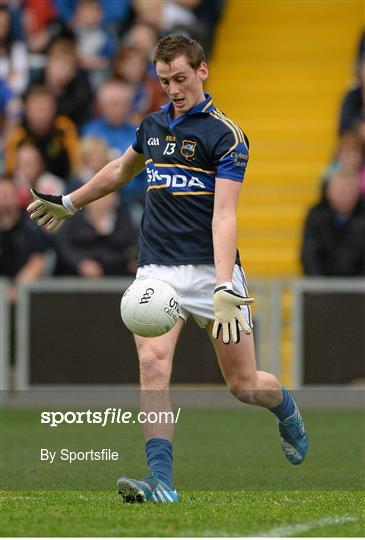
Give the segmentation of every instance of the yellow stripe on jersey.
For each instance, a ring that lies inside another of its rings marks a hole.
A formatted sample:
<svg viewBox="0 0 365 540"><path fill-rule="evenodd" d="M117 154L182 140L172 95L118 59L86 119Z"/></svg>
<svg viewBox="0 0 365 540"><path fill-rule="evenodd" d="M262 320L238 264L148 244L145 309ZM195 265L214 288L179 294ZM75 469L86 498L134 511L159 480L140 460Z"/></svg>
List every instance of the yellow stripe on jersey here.
<svg viewBox="0 0 365 540"><path fill-rule="evenodd" d="M183 191L185 192L171 192L173 196L188 195L214 195L214 192L212 191L201 191L191 192L187 192ZM163 185L149 186L147 190L148 191L152 190L153 189L158 189L167 188L167 186L168 185L164 184Z"/></svg>
<svg viewBox="0 0 365 540"><path fill-rule="evenodd" d="M212 174L216 173L215 172L214 170L206 170L201 168L195 167L186 166L181 164L176 164L170 163L166 164L162 163L155 163L154 166L157 167L174 167L179 168L201 172Z"/></svg>
<svg viewBox="0 0 365 540"><path fill-rule="evenodd" d="M148 191L154 189L160 189L168 187L165 185L167 184L162 184L164 185L149 186L147 190Z"/></svg>
<svg viewBox="0 0 365 540"><path fill-rule="evenodd" d="M247 145L245 136L241 128L230 119L221 111L217 108L216 110L221 119L223 120L223 119L228 122L236 129L239 134L239 138L246 148L247 152L249 152L249 149Z"/></svg>
<svg viewBox="0 0 365 540"><path fill-rule="evenodd" d="M245 143L245 139L244 134L241 128L234 122L229 118L221 111L218 109L216 109L217 111L220 115L234 126L240 134L240 140Z"/></svg>
<svg viewBox="0 0 365 540"><path fill-rule="evenodd" d="M206 104L202 110L202 112L203 112L209 108L209 106L213 105L212 104L212 100L211 98L207 104Z"/></svg>
<svg viewBox="0 0 365 540"><path fill-rule="evenodd" d="M215 114L214 115L214 111L213 111L209 114L211 115L218 120L219 120L225 124L232 132L235 140L234 143L227 152L223 155L221 159L227 155L238 145L239 141L237 134L237 133L234 129L226 120Z"/></svg>
<svg viewBox="0 0 365 540"><path fill-rule="evenodd" d="M147 159L145 162L145 164L147 164L153 162L153 160L151 159Z"/></svg>
<svg viewBox="0 0 365 540"><path fill-rule="evenodd" d="M244 141L243 140L243 136L242 132L234 122L227 117L220 111L217 108L216 112L216 116L217 115L222 119L229 123L236 132L238 136L240 142Z"/></svg>
<svg viewBox="0 0 365 540"><path fill-rule="evenodd" d="M217 113L213 115L215 118L220 120L230 127L236 133L237 133L239 141L243 143L246 148L247 152L249 152L249 150L246 143L244 134L240 127L231 120L223 113L217 109L214 109L216 110L211 112L215 112ZM228 153L234 149L235 145L233 145L226 153L221 157L225 157Z"/></svg>
<svg viewBox="0 0 365 540"><path fill-rule="evenodd" d="M214 192L212 191L197 191L195 192L173 192L171 193L175 196L179 196L183 195L187 196L202 195L214 195Z"/></svg>

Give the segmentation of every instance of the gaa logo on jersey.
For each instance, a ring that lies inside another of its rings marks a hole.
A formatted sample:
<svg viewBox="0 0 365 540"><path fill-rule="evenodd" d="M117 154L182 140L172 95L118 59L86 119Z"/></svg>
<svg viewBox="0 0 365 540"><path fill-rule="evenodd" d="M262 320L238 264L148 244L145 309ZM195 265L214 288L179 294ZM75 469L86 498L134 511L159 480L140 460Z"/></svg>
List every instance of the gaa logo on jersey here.
<svg viewBox="0 0 365 540"><path fill-rule="evenodd" d="M159 138L157 137L150 137L147 142L148 145L151 146L159 146Z"/></svg>
<svg viewBox="0 0 365 540"><path fill-rule="evenodd" d="M194 157L197 141L183 140L182 143L180 150L182 155L188 160L192 159Z"/></svg>

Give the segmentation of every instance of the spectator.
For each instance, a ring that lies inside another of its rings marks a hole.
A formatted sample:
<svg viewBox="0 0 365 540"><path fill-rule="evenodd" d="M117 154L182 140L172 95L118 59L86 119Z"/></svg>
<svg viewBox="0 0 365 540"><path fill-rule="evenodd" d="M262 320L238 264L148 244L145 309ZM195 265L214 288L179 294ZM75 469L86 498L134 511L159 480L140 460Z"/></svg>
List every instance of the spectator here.
<svg viewBox="0 0 365 540"><path fill-rule="evenodd" d="M167 34L172 33L178 33L194 39L199 39L204 47L206 30L205 26L200 23L194 11L200 4L200 0L167 0L163 5L162 11L161 28L162 32Z"/></svg>
<svg viewBox="0 0 365 540"><path fill-rule="evenodd" d="M135 273L137 264L137 237L127 209L120 207L120 197L114 192L107 196L94 202L81 211L71 220L63 224L56 236L56 242L59 259L59 273L76 275L88 278L96 278L107 275L127 275Z"/></svg>
<svg viewBox="0 0 365 540"><path fill-rule="evenodd" d="M209 59L214 43L215 34L216 28L221 18L226 2L226 0L201 0L194 9L194 12L200 23L202 25L206 27L204 38L202 44L207 58Z"/></svg>
<svg viewBox="0 0 365 540"><path fill-rule="evenodd" d="M73 170L77 170L79 164L78 159L78 137L76 129L73 123L69 118L62 116L56 116L56 105L54 97L49 90L41 86L37 86L30 89L25 100L25 117L22 124L16 127L9 133L6 156L6 169L9 176L14 175L16 164L16 150L21 143L27 142L36 146L44 158L46 170L62 178L68 180Z"/></svg>
<svg viewBox="0 0 365 540"><path fill-rule="evenodd" d="M21 99L16 97L9 87L0 78L0 177L5 176L5 169L4 165L5 157L5 142L7 139L9 133L18 125L22 112L22 103Z"/></svg>
<svg viewBox="0 0 365 540"><path fill-rule="evenodd" d="M16 285L21 282L27 282L35 280L40 277L47 271L48 263L48 256L50 253L50 242L46 234L28 218L26 214L22 212L15 183L8 179L2 179L0 182L0 274L13 280L13 286L10 290L9 296L9 300L13 301L16 297Z"/></svg>
<svg viewBox="0 0 365 540"><path fill-rule="evenodd" d="M111 61L115 52L116 45L114 36L106 29L102 23L102 9L98 0L80 0L77 6L74 18L73 25L77 42L77 51L80 65L87 71L91 83L94 88L98 86L106 79Z"/></svg>
<svg viewBox="0 0 365 540"><path fill-rule="evenodd" d="M24 209L28 206L32 199L30 188L53 195L65 194L65 184L63 180L45 170L45 164L41 154L37 147L28 143L24 143L18 147L16 154L16 168L14 177L15 183L17 187L21 205Z"/></svg>
<svg viewBox="0 0 365 540"><path fill-rule="evenodd" d="M133 0L132 6L134 11L135 19L152 26L153 27L160 31L161 28L164 2L164 0Z"/></svg>
<svg viewBox="0 0 365 540"><path fill-rule="evenodd" d="M135 127L129 123L131 106L133 98L133 86L111 78L111 80L106 81L98 90L97 95L97 105L99 116L86 124L81 132L83 136L99 137L103 139L109 148L110 159L113 159L120 155L130 144L134 137L135 131Z"/></svg>
<svg viewBox="0 0 365 540"><path fill-rule="evenodd" d="M22 16L22 5L24 0L0 0L0 5L6 8L10 15L10 23L11 33L15 40L23 41L24 37L24 32Z"/></svg>
<svg viewBox="0 0 365 540"><path fill-rule="evenodd" d="M51 45L49 50L46 68L39 78L38 82L45 85L52 93L55 97L57 105L57 114L69 117L76 125L80 129L85 122L90 118L93 95L87 73L83 70L79 69L75 41L68 39L58 39Z"/></svg>
<svg viewBox="0 0 365 540"><path fill-rule="evenodd" d="M183 34L196 39L203 39L203 44L207 31L205 26L201 24L194 11L200 5L200 0L134 0L133 5L136 19L157 29L160 34L178 33Z"/></svg>
<svg viewBox="0 0 365 540"><path fill-rule="evenodd" d="M22 116L23 106L21 99L16 96L5 82L0 79L0 143L2 140L2 136L6 137L6 134L17 125ZM2 152L3 144L0 144L0 152Z"/></svg>
<svg viewBox="0 0 365 540"><path fill-rule="evenodd" d="M86 137L81 140L80 148L81 160L81 165L78 177L81 182L86 182L91 178L108 163L109 159L108 149L106 144L102 139L94 137Z"/></svg>
<svg viewBox="0 0 365 540"><path fill-rule="evenodd" d="M142 21L138 21L129 30L125 40L125 45L132 45L140 49L144 49L147 55L150 56L157 42L158 38L158 32L155 27Z"/></svg>
<svg viewBox="0 0 365 540"><path fill-rule="evenodd" d="M193 8L195 8L200 4L200 0L169 0L164 2L162 10L162 20L161 24L162 28L165 32L173 32L177 26L180 29L185 28L188 30L194 27L197 23L197 19L193 12Z"/></svg>
<svg viewBox="0 0 365 540"><path fill-rule="evenodd" d="M134 89L134 95L131 109L133 113L133 122L139 123L146 114L158 110L165 100L160 83L152 76L148 73L149 61L149 57L144 50L132 45L120 48L114 61L113 68L113 76L131 85Z"/></svg>
<svg viewBox="0 0 365 540"><path fill-rule="evenodd" d="M361 120L362 114L365 114L364 105L365 83L365 57L361 59L358 68L358 80L355 86L350 90L349 90L344 98L341 108L339 131L341 134L355 127L357 123Z"/></svg>
<svg viewBox="0 0 365 540"><path fill-rule="evenodd" d="M48 28L57 17L57 11L52 0L42 0L42 9L39 9L39 0L23 0L23 19L25 32L28 38L33 35L35 35ZM49 38L42 44L42 48L49 44Z"/></svg>
<svg viewBox="0 0 365 540"><path fill-rule="evenodd" d="M9 333L10 345L10 355L11 363L14 364L15 358L15 304L19 284L36 280L45 274L51 273L55 259L49 238L21 209L16 187L10 179L0 179L0 276L8 278L10 283L6 290L8 302L10 306L10 329Z"/></svg>
<svg viewBox="0 0 365 540"><path fill-rule="evenodd" d="M100 0L103 16L103 23L115 23L116 21L120 21L126 18L128 14L130 4L130 0ZM71 23L75 13L78 4L78 0L53 0L62 19L67 23Z"/></svg>
<svg viewBox="0 0 365 540"><path fill-rule="evenodd" d="M42 0L42 6L41 10L39 0L24 0L23 5L23 13L24 27L28 46L32 80L37 80L46 64L48 48L52 42L59 38L64 38L73 39L73 33L66 23L58 16L53 0Z"/></svg>
<svg viewBox="0 0 365 540"><path fill-rule="evenodd" d="M324 185L328 182L333 173L341 169L349 169L360 173L361 179L365 172L364 165L365 167L365 155L364 151L365 147L365 139L362 143L360 132L360 126L346 132L341 136L335 157L325 172L323 179Z"/></svg>
<svg viewBox="0 0 365 540"><path fill-rule="evenodd" d="M306 220L301 255L301 260L303 264L305 274L309 276L365 276L365 201L359 197L359 175L353 171L340 170L334 173L326 187L324 196L320 203L315 206L310 210Z"/></svg>
<svg viewBox="0 0 365 540"><path fill-rule="evenodd" d="M27 50L25 44L18 39L14 39L12 35L10 13L6 6L0 5L0 76L1 80L6 81L9 88L13 91L15 95L20 96L25 90L27 86L29 77L29 66Z"/></svg>
<svg viewBox="0 0 365 540"><path fill-rule="evenodd" d="M98 89L97 98L100 115L99 117L87 123L83 131L83 136L100 138L106 143L109 153L109 159L114 159L122 154L135 139L135 127L129 123L130 111L133 98L133 87L118 80L112 79L107 81ZM130 209L134 224L138 226L143 211L146 186L146 180L145 173L143 172L132 181L122 188L123 199Z"/></svg>

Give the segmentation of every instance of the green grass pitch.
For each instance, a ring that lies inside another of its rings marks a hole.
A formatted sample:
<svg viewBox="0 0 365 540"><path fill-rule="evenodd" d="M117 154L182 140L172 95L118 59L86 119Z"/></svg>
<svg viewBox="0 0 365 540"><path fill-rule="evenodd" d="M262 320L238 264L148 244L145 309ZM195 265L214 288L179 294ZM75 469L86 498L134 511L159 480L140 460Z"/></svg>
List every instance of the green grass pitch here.
<svg viewBox="0 0 365 540"><path fill-rule="evenodd" d="M299 467L292 467L283 456L274 419L267 411L248 408L229 410L182 410L175 438L175 481L181 500L177 505L123 505L113 487L118 475L142 476L146 474L141 426L110 426L106 428L69 425L53 429L39 423L39 410L5 409L2 414L2 451L1 536L246 536L264 535L289 536L363 536L365 532L364 519L364 499L365 429L364 414L360 411L303 411L310 438L310 449L306 461ZM76 449L74 450L109 448L120 450L120 462L78 462L71 465L57 462L53 465L39 461L39 451L41 447Z"/></svg>

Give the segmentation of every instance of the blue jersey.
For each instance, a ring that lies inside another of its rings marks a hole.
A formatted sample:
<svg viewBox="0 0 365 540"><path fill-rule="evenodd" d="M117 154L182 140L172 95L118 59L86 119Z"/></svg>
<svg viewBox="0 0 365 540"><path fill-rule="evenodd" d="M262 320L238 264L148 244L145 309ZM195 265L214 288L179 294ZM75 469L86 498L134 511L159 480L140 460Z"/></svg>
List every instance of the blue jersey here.
<svg viewBox="0 0 365 540"><path fill-rule="evenodd" d="M172 104L164 105L161 111L148 114L141 123L136 133L136 139L132 146L135 151L144 154L145 158L148 185L145 204L145 210L140 229L139 245L140 249L139 265L154 264L170 265L187 264L214 264L214 254L212 236L212 220L216 177L239 182L243 181L248 159L248 141L241 129L213 105L211 97L207 93L205 101L189 110L186 114L174 120L172 116Z"/></svg>

